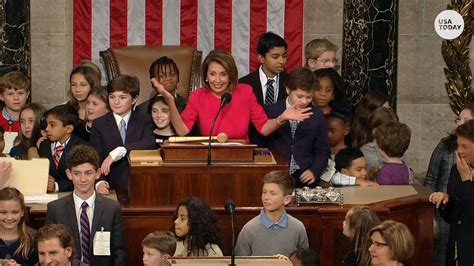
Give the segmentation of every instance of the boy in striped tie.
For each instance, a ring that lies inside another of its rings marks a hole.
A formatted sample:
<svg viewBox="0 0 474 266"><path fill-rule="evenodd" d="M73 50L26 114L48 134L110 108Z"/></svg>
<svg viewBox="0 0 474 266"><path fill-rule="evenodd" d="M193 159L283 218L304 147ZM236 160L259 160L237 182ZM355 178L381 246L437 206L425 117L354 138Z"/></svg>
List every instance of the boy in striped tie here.
<svg viewBox="0 0 474 266"><path fill-rule="evenodd" d="M47 192L54 192L73 191L73 183L67 178L66 171L66 156L73 146L80 144L85 144L86 142L80 138L72 134L74 128L77 123L78 119L77 115L71 106L64 105L60 105L48 110L45 114L47 126L45 130L48 138L41 143L38 152L39 156L43 158L48 158L50 162Z"/></svg>
<svg viewBox="0 0 474 266"><path fill-rule="evenodd" d="M46 224L56 223L63 224L67 226L73 234L76 248L77 246L76 259L80 260L87 265L127 265L126 260L126 254L124 240L124 228L122 220L120 205L117 201L112 200L96 193L94 189L95 182L100 176L99 164L100 162L99 156L93 147L86 145L77 145L71 149L67 157L67 175L74 185L74 191L69 195L54 201L48 204L46 219ZM101 249L97 248L99 245Z"/></svg>

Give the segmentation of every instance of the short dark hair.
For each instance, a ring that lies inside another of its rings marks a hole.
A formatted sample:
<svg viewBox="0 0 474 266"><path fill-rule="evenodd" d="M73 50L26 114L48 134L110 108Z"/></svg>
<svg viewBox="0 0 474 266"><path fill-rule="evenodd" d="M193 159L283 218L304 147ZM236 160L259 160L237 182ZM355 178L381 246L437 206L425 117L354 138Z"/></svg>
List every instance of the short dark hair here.
<svg viewBox="0 0 474 266"><path fill-rule="evenodd" d="M347 148L341 149L335 156L335 167L336 171L341 172L342 169L347 169L351 166L353 161L359 158L364 157L364 154L358 149L354 149L349 147Z"/></svg>
<svg viewBox="0 0 474 266"><path fill-rule="evenodd" d="M326 120L326 121L333 120L339 120L343 122L345 124L350 125L349 120L345 115L337 112L332 112L324 115Z"/></svg>
<svg viewBox="0 0 474 266"><path fill-rule="evenodd" d="M68 104L63 104L65 105L59 105L52 108L47 111L46 110L45 117L46 119L50 116L57 119L61 121L64 127L71 125L75 127L77 126L79 118L76 110L72 106Z"/></svg>
<svg viewBox="0 0 474 266"><path fill-rule="evenodd" d="M374 137L380 149L384 152L390 157L402 157L408 148L410 143L411 135L411 131L409 127L405 124L401 123L397 121L390 121L379 126L374 132Z"/></svg>
<svg viewBox="0 0 474 266"><path fill-rule="evenodd" d="M287 88L291 91L298 89L300 89L306 92L312 92L315 90L316 82L316 78L314 74L311 70L308 69L303 67L300 67L293 70L289 73L289 78L286 82L285 84Z"/></svg>
<svg viewBox="0 0 474 266"><path fill-rule="evenodd" d="M272 48L277 47L283 47L287 50L287 44L285 40L280 36L270 31L265 33L261 35L257 44L257 53L263 56L265 56Z"/></svg>
<svg viewBox="0 0 474 266"><path fill-rule="evenodd" d="M140 84L139 80L136 76L126 75L128 74L123 74L113 78L110 82L107 87L107 93L110 94L114 92L120 91L129 94L134 98L138 97L139 96L140 88Z"/></svg>
<svg viewBox="0 0 474 266"><path fill-rule="evenodd" d="M147 107L147 114L150 114L151 116L153 105L158 102L162 102L166 105L168 106L168 104L165 99L162 95L157 95L151 98Z"/></svg>
<svg viewBox="0 0 474 266"><path fill-rule="evenodd" d="M301 260L303 266L319 266L321 265L319 256L318 255L315 251L309 248L303 249L304 248L299 248L291 253L289 257L293 257L294 256L299 259Z"/></svg>
<svg viewBox="0 0 474 266"><path fill-rule="evenodd" d="M67 155L66 162L68 169L73 169L71 168L85 163L89 163L93 166L95 170L99 169L100 165L100 159L99 155L95 149L91 146L82 144L78 145L76 145L71 148Z"/></svg>
<svg viewBox="0 0 474 266"><path fill-rule="evenodd" d="M71 261L74 257L75 249L74 240L70 231L66 225L60 224L49 224L40 228L37 232L35 236L35 244L36 250L38 247L38 243L55 238L57 238L59 242L61 247L65 249L65 248L69 247L73 250L70 259Z"/></svg>
<svg viewBox="0 0 474 266"><path fill-rule="evenodd" d="M288 174L288 172L284 171L272 171L268 173L262 178L262 183L274 183L280 186L283 191L285 196L287 195L291 195L293 193L295 186L294 182L293 177Z"/></svg>
<svg viewBox="0 0 474 266"><path fill-rule="evenodd" d="M458 137L462 137L468 139L472 142L474 142L474 120L468 120L470 121L466 121L463 125L458 126L455 131L455 133Z"/></svg>
<svg viewBox="0 0 474 266"><path fill-rule="evenodd" d="M160 57L151 63L149 70L150 79L157 77L158 72L159 73L165 73L169 69L175 72L177 76L179 82L179 70L177 65L174 60L166 56L161 56L163 57Z"/></svg>
<svg viewBox="0 0 474 266"><path fill-rule="evenodd" d="M142 241L142 247L152 248L157 250L161 253L166 254L173 256L176 250L176 243L177 241L173 233L172 233L168 231L154 231L156 232L149 233Z"/></svg>

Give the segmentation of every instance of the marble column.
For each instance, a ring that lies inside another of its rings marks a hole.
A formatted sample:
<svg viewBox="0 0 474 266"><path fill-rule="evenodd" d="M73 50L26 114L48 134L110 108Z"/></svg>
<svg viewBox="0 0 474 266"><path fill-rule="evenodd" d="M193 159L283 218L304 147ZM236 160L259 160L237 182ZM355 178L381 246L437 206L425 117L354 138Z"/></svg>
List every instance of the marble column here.
<svg viewBox="0 0 474 266"><path fill-rule="evenodd" d="M7 0L0 2L0 60L0 75L15 70L19 70L30 76L30 60L29 31L29 0Z"/></svg>
<svg viewBox="0 0 474 266"><path fill-rule="evenodd" d="M354 1L350 0L344 0L343 28L343 42L342 75L348 86L348 95L353 106L363 97L366 92L374 90L381 91L391 99L392 106L396 107L397 53L398 17L398 0L381 0L377 1L365 0Z"/></svg>

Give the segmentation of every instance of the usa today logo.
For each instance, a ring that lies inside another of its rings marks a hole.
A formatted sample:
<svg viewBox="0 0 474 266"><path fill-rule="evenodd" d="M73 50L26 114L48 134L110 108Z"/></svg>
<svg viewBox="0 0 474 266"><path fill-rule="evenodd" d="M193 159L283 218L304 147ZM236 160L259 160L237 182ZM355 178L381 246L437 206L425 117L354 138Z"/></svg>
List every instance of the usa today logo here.
<svg viewBox="0 0 474 266"><path fill-rule="evenodd" d="M434 25L436 33L442 38L445 39L450 40L454 39L458 37L462 34L464 27L464 22L462 16L458 12L451 10L445 10L438 14L435 20Z"/></svg>

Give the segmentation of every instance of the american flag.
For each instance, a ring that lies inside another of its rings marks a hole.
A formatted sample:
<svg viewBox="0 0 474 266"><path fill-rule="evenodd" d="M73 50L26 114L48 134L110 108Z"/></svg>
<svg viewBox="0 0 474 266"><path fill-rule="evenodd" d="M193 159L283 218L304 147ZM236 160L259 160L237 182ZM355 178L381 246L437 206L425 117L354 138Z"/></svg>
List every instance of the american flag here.
<svg viewBox="0 0 474 266"><path fill-rule="evenodd" d="M112 47L131 45L181 45L193 47L203 51L203 57L214 48L222 48L231 52L236 60L240 77L255 70L259 64L256 52L256 46L260 35L267 31L272 31L285 38L288 44L288 53L287 70L300 66L302 62L303 30L303 0L74 0L74 45L74 65L78 64L82 60L87 58L99 64L99 51Z"/></svg>

